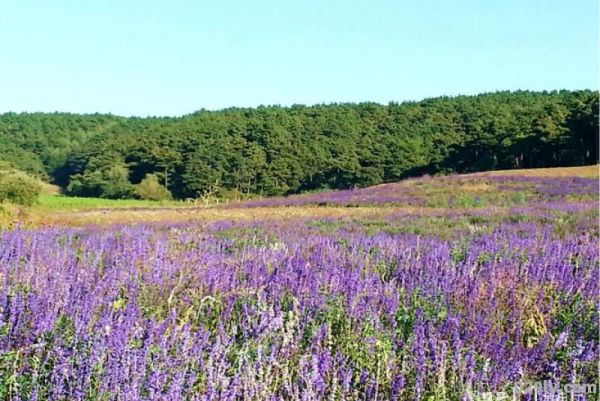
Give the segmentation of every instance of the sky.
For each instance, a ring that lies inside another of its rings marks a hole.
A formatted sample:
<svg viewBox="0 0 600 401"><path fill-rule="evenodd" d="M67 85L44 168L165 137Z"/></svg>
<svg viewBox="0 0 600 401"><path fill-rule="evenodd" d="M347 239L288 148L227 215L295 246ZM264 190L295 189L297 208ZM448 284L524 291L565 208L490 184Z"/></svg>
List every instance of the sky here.
<svg viewBox="0 0 600 401"><path fill-rule="evenodd" d="M359 0L210 0L1 0L0 5L0 112L51 111L147 116L181 115L203 109L342 102L398 102L445 95L472 94L502 90L599 89L598 6L597 0Z"/></svg>

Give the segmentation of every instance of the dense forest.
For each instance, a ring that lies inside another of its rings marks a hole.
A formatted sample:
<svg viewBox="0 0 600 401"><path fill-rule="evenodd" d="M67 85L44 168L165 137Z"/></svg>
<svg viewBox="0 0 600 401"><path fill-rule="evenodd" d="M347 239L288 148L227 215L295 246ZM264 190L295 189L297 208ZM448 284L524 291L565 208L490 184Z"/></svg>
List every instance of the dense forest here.
<svg viewBox="0 0 600 401"><path fill-rule="evenodd" d="M116 198L136 197L136 188L142 181L167 188L175 198L193 198L210 192L223 196L280 195L325 188L363 187L415 175L505 169L593 164L598 162L598 92L596 91L499 92L474 96L445 97L384 105L372 103L280 107L232 108L219 111L202 110L186 116L171 118L128 118L98 114L36 113L8 113L0 115L0 161L62 186L67 194Z"/></svg>

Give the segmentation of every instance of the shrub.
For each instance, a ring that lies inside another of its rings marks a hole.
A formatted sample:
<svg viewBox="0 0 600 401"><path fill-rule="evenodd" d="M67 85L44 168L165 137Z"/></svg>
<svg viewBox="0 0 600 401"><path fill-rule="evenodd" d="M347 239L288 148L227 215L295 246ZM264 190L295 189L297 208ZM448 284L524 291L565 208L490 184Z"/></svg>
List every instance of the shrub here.
<svg viewBox="0 0 600 401"><path fill-rule="evenodd" d="M136 197L146 200L154 200L158 201L165 200L172 200L172 195L168 189L164 186L160 184L157 176L153 174L147 174L143 180L137 185L135 189L135 193Z"/></svg>
<svg viewBox="0 0 600 401"><path fill-rule="evenodd" d="M71 181L66 191L68 195L84 197L96 197L112 199L124 199L132 197L134 190L134 186L129 182L128 177L129 173L127 167L117 164L102 171L87 172L84 174L78 174L71 176Z"/></svg>
<svg viewBox="0 0 600 401"><path fill-rule="evenodd" d="M42 189L41 183L36 179L21 172L13 170L0 172L0 202L8 202L28 206L30 206L35 203Z"/></svg>

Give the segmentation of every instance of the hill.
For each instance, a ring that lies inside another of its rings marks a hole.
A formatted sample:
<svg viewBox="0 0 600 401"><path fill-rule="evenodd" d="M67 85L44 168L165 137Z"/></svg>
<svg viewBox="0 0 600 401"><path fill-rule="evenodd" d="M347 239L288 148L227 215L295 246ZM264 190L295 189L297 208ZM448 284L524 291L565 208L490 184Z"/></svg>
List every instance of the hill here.
<svg viewBox="0 0 600 401"><path fill-rule="evenodd" d="M412 216L418 220L410 224L416 231L421 223L429 228L432 218L440 231L446 228L439 217L457 217L468 227L471 215L478 221L487 215L516 218L523 213L543 220L557 214L566 216L575 211L588 217L589 213L597 213L599 165L582 167L512 170L438 177L425 176L359 189L321 192L210 205L177 201L112 200L108 199L68 197L46 194L42 194L39 203L33 208L0 219L0 226L80 225L145 224L152 222L174 223L195 222L202 226L225 220L237 221L282 220L293 218L321 219L326 227L329 219L377 221L385 225L401 216Z"/></svg>
<svg viewBox="0 0 600 401"><path fill-rule="evenodd" d="M592 90L541 92L501 92L470 96L444 97L384 105L371 103L281 107L275 106L246 109L234 108L218 111L201 111L181 117L146 118L56 113L0 114L0 160L61 186L67 195L110 198L131 198L134 194L136 185L149 175L177 199L194 198L205 195L233 198L286 195L314 190L364 187L424 174L464 173L503 169L586 165L598 163L598 94Z"/></svg>
<svg viewBox="0 0 600 401"><path fill-rule="evenodd" d="M531 169L507 170L501 170L478 173L474 173L474 175L491 176L519 176L542 177L573 177L594 178L598 179L600 166L598 165L590 165L588 166L562 167Z"/></svg>

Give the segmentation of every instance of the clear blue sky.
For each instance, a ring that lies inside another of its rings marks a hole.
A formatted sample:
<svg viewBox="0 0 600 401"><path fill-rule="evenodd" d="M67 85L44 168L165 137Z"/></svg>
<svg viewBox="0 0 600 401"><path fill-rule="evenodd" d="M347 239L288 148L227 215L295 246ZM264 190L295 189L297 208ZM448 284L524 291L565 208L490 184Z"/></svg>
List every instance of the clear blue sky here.
<svg viewBox="0 0 600 401"><path fill-rule="evenodd" d="M467 1L421 0L271 0L267 1L191 0L7 0L0 3L0 111L32 111L109 112L121 115L182 115L202 108L213 109L235 106L280 105L370 101L383 103L443 95L472 94L487 91L525 89L536 90L598 88L598 0L471 0Z"/></svg>

